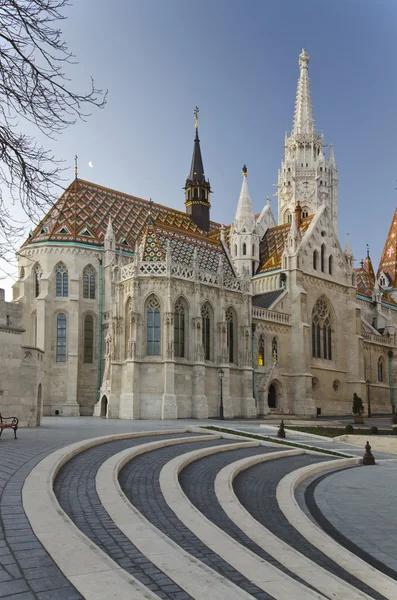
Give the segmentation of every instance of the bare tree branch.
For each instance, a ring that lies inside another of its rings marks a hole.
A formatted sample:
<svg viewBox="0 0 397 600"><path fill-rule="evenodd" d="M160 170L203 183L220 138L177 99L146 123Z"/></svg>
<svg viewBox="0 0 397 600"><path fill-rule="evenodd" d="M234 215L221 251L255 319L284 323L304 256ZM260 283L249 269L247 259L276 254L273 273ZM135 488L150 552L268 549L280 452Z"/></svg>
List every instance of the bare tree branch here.
<svg viewBox="0 0 397 600"><path fill-rule="evenodd" d="M91 107L103 108L106 102L106 93L96 87L92 78L87 94L80 94L71 89L65 70L66 66L76 64L76 60L63 39L60 24L66 17L63 12L70 4L69 0L0 0L0 258L5 256L27 226L15 220L10 207L16 205L21 207L29 220L36 222L56 199L56 191L62 188L63 162L55 158L51 150L43 147L33 138L24 133L23 122L32 124L49 139L54 139L66 128L80 120L84 120L89 116Z"/></svg>

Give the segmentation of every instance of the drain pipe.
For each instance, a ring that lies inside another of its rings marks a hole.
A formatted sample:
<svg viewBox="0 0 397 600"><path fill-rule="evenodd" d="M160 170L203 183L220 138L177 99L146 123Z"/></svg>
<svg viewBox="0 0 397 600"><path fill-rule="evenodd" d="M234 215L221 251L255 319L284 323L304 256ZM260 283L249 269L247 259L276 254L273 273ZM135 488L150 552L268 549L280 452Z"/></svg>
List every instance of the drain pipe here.
<svg viewBox="0 0 397 600"><path fill-rule="evenodd" d="M98 369L97 392L98 397L97 402L100 398L100 392L102 372L102 349L103 327L103 274L102 259L99 259L99 344Z"/></svg>

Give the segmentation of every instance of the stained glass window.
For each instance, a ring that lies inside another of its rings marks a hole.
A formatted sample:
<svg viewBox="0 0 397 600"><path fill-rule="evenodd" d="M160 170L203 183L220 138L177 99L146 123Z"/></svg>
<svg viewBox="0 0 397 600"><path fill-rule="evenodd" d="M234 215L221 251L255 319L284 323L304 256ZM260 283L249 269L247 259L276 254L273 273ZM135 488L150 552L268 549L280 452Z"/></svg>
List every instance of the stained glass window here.
<svg viewBox="0 0 397 600"><path fill-rule="evenodd" d="M85 267L83 275L83 297L87 299L95 299L95 287L96 289L95 280L95 270L91 267Z"/></svg>
<svg viewBox="0 0 397 600"><path fill-rule="evenodd" d="M210 307L208 303L206 303L201 307L202 327L202 342L204 349L204 356L205 360L211 360L211 316L212 312Z"/></svg>
<svg viewBox="0 0 397 600"><path fill-rule="evenodd" d="M226 312L227 334L227 338L228 358L230 363L235 363L234 348L234 312L230 307Z"/></svg>
<svg viewBox="0 0 397 600"><path fill-rule="evenodd" d="M156 297L151 297L147 305L147 356L160 356L160 337L161 333L160 320L160 306L158 301Z"/></svg>
<svg viewBox="0 0 397 600"><path fill-rule="evenodd" d="M56 269L56 297L68 297L68 272L66 266L63 264L59 264Z"/></svg>
<svg viewBox="0 0 397 600"><path fill-rule="evenodd" d="M174 353L175 357L180 358L185 357L185 304L182 299L178 299L175 304L174 311Z"/></svg>
<svg viewBox="0 0 397 600"><path fill-rule="evenodd" d="M86 315L84 321L84 363L93 363L93 357L94 335L94 323L93 316L89 315Z"/></svg>
<svg viewBox="0 0 397 600"><path fill-rule="evenodd" d="M265 345L264 336L260 335L259 339L258 352L258 366L264 366L265 358Z"/></svg>
<svg viewBox="0 0 397 600"><path fill-rule="evenodd" d="M56 355L56 362L66 362L66 353L67 331L67 323L66 314L60 313L57 317L57 332Z"/></svg>
<svg viewBox="0 0 397 600"><path fill-rule="evenodd" d="M329 305L325 298L320 298L316 303L313 309L312 316L312 356L315 358L323 358L328 360L332 360L332 340L331 315Z"/></svg>

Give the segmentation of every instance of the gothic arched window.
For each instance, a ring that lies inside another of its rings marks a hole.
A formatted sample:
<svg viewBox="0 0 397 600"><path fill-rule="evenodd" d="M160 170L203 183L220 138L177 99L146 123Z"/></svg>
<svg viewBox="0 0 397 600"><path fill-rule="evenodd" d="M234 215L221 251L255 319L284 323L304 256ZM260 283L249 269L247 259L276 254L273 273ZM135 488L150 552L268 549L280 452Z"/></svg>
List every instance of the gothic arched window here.
<svg viewBox="0 0 397 600"><path fill-rule="evenodd" d="M186 307L185 303L182 299L178 299L175 304L174 309L174 356L177 358L181 358L185 357L185 321Z"/></svg>
<svg viewBox="0 0 397 600"><path fill-rule="evenodd" d="M66 267L62 262L56 268L56 297L68 297L68 271Z"/></svg>
<svg viewBox="0 0 397 600"><path fill-rule="evenodd" d="M383 357L380 357L378 361L378 380L379 382L383 382L384 378L384 364Z"/></svg>
<svg viewBox="0 0 397 600"><path fill-rule="evenodd" d="M312 356L315 358L322 358L332 360L332 324L330 307L326 299L323 297L317 300L312 312Z"/></svg>
<svg viewBox="0 0 397 600"><path fill-rule="evenodd" d="M42 270L40 266L38 264L35 268L34 272L35 292L35 296L36 298L39 296L40 292L40 282L42 275Z"/></svg>
<svg viewBox="0 0 397 600"><path fill-rule="evenodd" d="M290 223L292 222L292 215L293 214L289 213L287 215L287 222Z"/></svg>
<svg viewBox="0 0 397 600"><path fill-rule="evenodd" d="M321 247L321 271L324 272L325 270L325 244L322 244Z"/></svg>
<svg viewBox="0 0 397 600"><path fill-rule="evenodd" d="M318 253L317 250L314 250L313 253L313 269L316 270L317 270L318 257Z"/></svg>
<svg viewBox="0 0 397 600"><path fill-rule="evenodd" d="M332 275L333 273L333 258L331 254L329 257L328 263L329 261L329 274Z"/></svg>
<svg viewBox="0 0 397 600"><path fill-rule="evenodd" d="M308 217L309 213L309 209L307 207L303 207L302 210L302 218L304 218Z"/></svg>
<svg viewBox="0 0 397 600"><path fill-rule="evenodd" d="M259 339L258 350L258 366L264 366L265 360L265 343L264 336L260 335Z"/></svg>
<svg viewBox="0 0 397 600"><path fill-rule="evenodd" d="M56 351L56 362L66 362L66 353L67 331L67 319L65 314L61 313L57 315L57 328Z"/></svg>
<svg viewBox="0 0 397 600"><path fill-rule="evenodd" d="M211 360L211 331L212 311L208 301L201 307L202 327L202 342L204 350L204 360Z"/></svg>
<svg viewBox="0 0 397 600"><path fill-rule="evenodd" d="M152 296L147 303L147 356L160 356L160 341L161 337L160 316L160 305L158 299L154 296Z"/></svg>
<svg viewBox="0 0 397 600"><path fill-rule="evenodd" d="M272 340L272 359L273 361L277 361L278 360L279 352L279 346L278 341L276 337L275 336Z"/></svg>
<svg viewBox="0 0 397 600"><path fill-rule="evenodd" d="M234 256L237 256L237 244L234 244Z"/></svg>
<svg viewBox="0 0 397 600"><path fill-rule="evenodd" d="M235 343L235 334L234 336L235 321L234 312L232 308L228 308L225 315L226 319L227 329L227 341L228 357L229 363L235 363L235 351L234 347Z"/></svg>
<svg viewBox="0 0 397 600"><path fill-rule="evenodd" d="M91 267L85 267L83 275L83 297L86 299L95 299L95 292L96 288L95 273L94 269Z"/></svg>
<svg viewBox="0 0 397 600"><path fill-rule="evenodd" d="M246 255L247 251L246 243L243 243L243 252L242 252L244 256Z"/></svg>
<svg viewBox="0 0 397 600"><path fill-rule="evenodd" d="M84 319L84 363L93 363L93 358L94 336L94 320L92 315L86 315Z"/></svg>

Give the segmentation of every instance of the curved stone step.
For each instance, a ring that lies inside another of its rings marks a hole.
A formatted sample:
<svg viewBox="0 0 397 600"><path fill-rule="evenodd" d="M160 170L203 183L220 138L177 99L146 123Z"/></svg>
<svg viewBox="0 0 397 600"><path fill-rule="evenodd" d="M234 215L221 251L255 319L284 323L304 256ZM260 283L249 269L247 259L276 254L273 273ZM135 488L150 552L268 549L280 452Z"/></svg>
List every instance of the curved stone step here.
<svg viewBox="0 0 397 600"><path fill-rule="evenodd" d="M290 450L254 457L248 457L230 464L222 469L218 474L215 480L215 493L222 508L232 521L249 537L257 544L277 560L288 565L288 569L332 600L364 600L370 597L325 569L296 550L285 541L275 535L255 519L244 507L237 498L233 488L233 481L239 473L261 462L303 454L304 450Z"/></svg>
<svg viewBox="0 0 397 600"><path fill-rule="evenodd" d="M138 456L146 452L150 452L164 446L193 441L197 441L197 437L170 440L145 444L133 449L127 449L113 456L101 465L98 471L96 478L97 491L102 504L117 526L146 557L195 599L200 600L204 597L209 600L237 600L252 599L253 597L184 550L145 518L128 500L121 490L118 480L118 474L125 465ZM201 437L199 441L210 441L221 436L210 435ZM235 444L240 447L251 447L252 443Z"/></svg>
<svg viewBox="0 0 397 600"><path fill-rule="evenodd" d="M295 498L295 490L299 484L308 478L328 471L357 464L357 458L328 461L315 465L306 466L285 476L280 482L277 488L277 500L280 508L289 522L310 542L339 565L370 587L391 600L397 599L397 582L381 572L339 544L315 524L304 514Z"/></svg>
<svg viewBox="0 0 397 600"><path fill-rule="evenodd" d="M230 445L193 451L175 458L164 466L160 474L160 484L161 490L169 506L180 520L206 545L257 586L278 600L289 600L294 597L303 600L318 600L326 598L321 593L311 590L273 566L237 542L204 516L190 501L184 493L179 482L179 473L192 462L220 451L227 451L236 448Z"/></svg>

